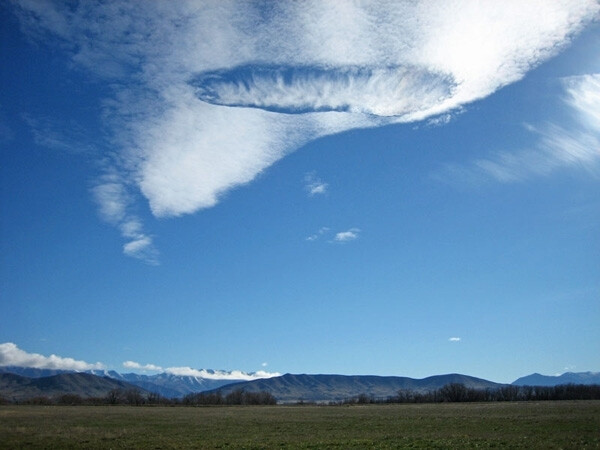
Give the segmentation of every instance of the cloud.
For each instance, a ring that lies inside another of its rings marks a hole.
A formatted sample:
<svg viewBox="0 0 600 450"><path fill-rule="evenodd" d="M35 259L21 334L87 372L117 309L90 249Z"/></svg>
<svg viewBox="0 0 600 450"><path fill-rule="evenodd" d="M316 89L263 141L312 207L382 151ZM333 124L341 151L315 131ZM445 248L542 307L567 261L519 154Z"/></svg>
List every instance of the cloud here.
<svg viewBox="0 0 600 450"><path fill-rule="evenodd" d="M435 72L429 72L421 67L405 66L377 67L345 66L330 68L315 66L252 66L235 67L228 71L203 73L192 82L198 98L212 104L255 108L278 112L313 112L338 111L385 116L398 116L426 109L438 103L440 99L449 97L456 86L451 77Z"/></svg>
<svg viewBox="0 0 600 450"><path fill-rule="evenodd" d="M426 122L426 126L431 127L436 127L446 125L452 121L457 115L465 111L463 108L458 108L451 113L448 113L437 116L427 120Z"/></svg>
<svg viewBox="0 0 600 450"><path fill-rule="evenodd" d="M310 196L321 194L325 194L328 188L328 184L319 179L314 172L312 172L305 175L305 188Z"/></svg>
<svg viewBox="0 0 600 450"><path fill-rule="evenodd" d="M337 232L329 242L331 243L336 242L346 242L354 240L358 238L361 230L357 228L352 228L346 231ZM322 227L315 233L311 235L306 238L307 241L315 241L319 239L324 235L328 234L332 230L328 227Z"/></svg>
<svg viewBox="0 0 600 450"><path fill-rule="evenodd" d="M538 128L526 124L527 129L538 136L536 145L531 148L498 152L486 158L480 158L466 165L448 165L443 172L436 174L435 178L465 181L475 183L490 180L506 183L522 181L535 176L546 176L558 170L566 168L581 168L597 174L600 166L600 74L589 74L582 76L570 77L563 79L565 90L564 102L572 111L572 124L567 128L551 123Z"/></svg>
<svg viewBox="0 0 600 450"><path fill-rule="evenodd" d="M147 371L162 371L163 369L162 367L154 365L155 364L147 364L143 365L139 363L132 361L125 361L122 366L129 369L133 369Z"/></svg>
<svg viewBox="0 0 600 450"><path fill-rule="evenodd" d="M45 356L35 353L29 353L17 347L17 345L9 342L0 344L0 366L12 366L45 369L68 370L82 371L96 369L103 369L106 367L100 362L91 364L84 361L61 357L53 354L49 356Z"/></svg>
<svg viewBox="0 0 600 450"><path fill-rule="evenodd" d="M132 361L124 361L123 366L128 369L148 371L163 371L174 375L183 376L202 377L200 378L219 380L250 380L275 377L282 375L277 372L272 372L260 371L249 373L237 370L231 371L210 370L202 369L196 369L189 367L174 367L164 368L160 366L152 364L142 364ZM268 363L263 363L261 367L266 367Z"/></svg>
<svg viewBox="0 0 600 450"><path fill-rule="evenodd" d="M187 367L172 367L165 369L165 372L170 373L175 375L199 377L208 379L223 380L250 380L277 377L282 374L275 372L274 373L263 371L248 373L236 370L232 371L219 371L200 369L200 370Z"/></svg>
<svg viewBox="0 0 600 450"><path fill-rule="evenodd" d="M330 230L330 228L326 227L321 227L317 232L311 235L306 238L307 241L314 241L318 239L323 235L329 232Z"/></svg>
<svg viewBox="0 0 600 450"><path fill-rule="evenodd" d="M104 175L92 190L94 196L99 206L100 216L107 222L115 226L120 230L122 237L128 240L123 247L124 254L144 261L151 265L157 265L159 254L153 243L152 237L145 233L140 219L130 211L132 207L132 199L122 178L113 171Z"/></svg>
<svg viewBox="0 0 600 450"><path fill-rule="evenodd" d="M97 151L91 143L87 142L84 129L75 122L71 121L67 123L61 121L57 119L34 117L28 114L23 114L22 118L28 126L32 134L35 143L40 146L73 154L93 154Z"/></svg>
<svg viewBox="0 0 600 450"><path fill-rule="evenodd" d="M133 2L81 2L74 5L35 0L25 0L11 3L25 30L32 38L59 45L70 54L73 65L109 82L113 90L104 103L103 117L119 147L111 169L122 176L115 182L130 192L141 192L155 217L180 216L216 205L226 192L249 182L281 158L313 139L347 130L437 118L440 125L464 105L492 94L498 89L523 77L529 70L560 51L600 10L597 0L546 0L487 2L458 1L374 2L303 1L270 3L237 1L150 1L141 8ZM151 261L156 258L149 235L126 236L120 220L114 222L128 242L123 249L128 255ZM95 193L102 209L118 208L109 192Z"/></svg>
<svg viewBox="0 0 600 450"><path fill-rule="evenodd" d="M352 228L346 231L336 233L335 238L334 236L334 241L339 242L346 242L351 241L357 239L361 230L357 228Z"/></svg>
<svg viewBox="0 0 600 450"><path fill-rule="evenodd" d="M451 342L460 342L461 340L461 338L459 337L450 337L448 340Z"/></svg>

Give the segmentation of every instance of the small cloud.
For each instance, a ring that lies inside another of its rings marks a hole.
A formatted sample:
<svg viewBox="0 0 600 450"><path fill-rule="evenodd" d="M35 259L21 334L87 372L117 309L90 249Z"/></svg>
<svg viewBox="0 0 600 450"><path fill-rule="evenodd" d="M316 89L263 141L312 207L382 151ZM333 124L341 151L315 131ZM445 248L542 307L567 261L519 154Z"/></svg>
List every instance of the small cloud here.
<svg viewBox="0 0 600 450"><path fill-rule="evenodd" d="M151 265L158 265L158 251L156 250L150 237L141 233L123 246L123 253L128 256L142 260Z"/></svg>
<svg viewBox="0 0 600 450"><path fill-rule="evenodd" d="M326 193L328 188L328 184L324 182L316 176L314 172L312 172L305 175L305 188L309 194L309 196L324 194Z"/></svg>
<svg viewBox="0 0 600 450"><path fill-rule="evenodd" d="M260 365L263 367L267 367L268 365L268 363L266 362L264 362Z"/></svg>
<svg viewBox="0 0 600 450"><path fill-rule="evenodd" d="M428 127L436 127L445 125L449 123L458 115L464 113L465 109L461 107L450 113L443 114L432 118L427 120L426 125Z"/></svg>
<svg viewBox="0 0 600 450"><path fill-rule="evenodd" d="M563 373L569 372L573 372L576 368L578 366L572 365L567 365L569 366L565 366L563 370ZM557 374L560 375L562 374Z"/></svg>
<svg viewBox="0 0 600 450"><path fill-rule="evenodd" d="M451 342L460 342L461 340L461 338L459 337L450 337L449 340Z"/></svg>
<svg viewBox="0 0 600 450"><path fill-rule="evenodd" d="M334 241L339 242L346 242L351 241L357 239L361 230L357 228L352 228L346 231L336 233L335 238L334 236Z"/></svg>
<svg viewBox="0 0 600 450"><path fill-rule="evenodd" d="M318 232L311 235L306 238L307 241L314 241L320 238L323 234L327 233L327 232L331 229L327 227L323 227L319 229Z"/></svg>
<svg viewBox="0 0 600 450"><path fill-rule="evenodd" d="M8 342L0 345L0 366L12 366L34 368L45 369L68 370L82 371L96 369L104 369L105 367L102 363L98 362L93 364L71 358L61 357L53 354L46 356L35 353L29 353L19 348L16 344Z"/></svg>
<svg viewBox="0 0 600 450"><path fill-rule="evenodd" d="M147 371L163 371L162 367L152 364L147 364L143 365L139 363L132 361L125 361L122 366L129 369L133 369Z"/></svg>

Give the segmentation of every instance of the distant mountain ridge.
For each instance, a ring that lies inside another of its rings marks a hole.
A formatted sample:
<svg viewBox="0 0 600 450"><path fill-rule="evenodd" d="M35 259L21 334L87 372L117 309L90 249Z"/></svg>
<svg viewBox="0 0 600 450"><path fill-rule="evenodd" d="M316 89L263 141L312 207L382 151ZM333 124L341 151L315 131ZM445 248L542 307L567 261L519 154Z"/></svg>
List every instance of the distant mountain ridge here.
<svg viewBox="0 0 600 450"><path fill-rule="evenodd" d="M578 373L568 372L561 375L553 376L543 375L536 373L522 377L514 381L511 385L520 386L554 386L567 384L600 385L600 372L580 372Z"/></svg>
<svg viewBox="0 0 600 450"><path fill-rule="evenodd" d="M421 379L405 377L288 374L276 377L252 380L216 379L187 375L177 375L165 372L153 375L131 373L121 374L115 371L98 370L79 372L51 369L28 368L12 366L0 367L0 376L4 384L0 384L0 393L10 399L11 386L16 388L20 385L31 395L56 395L59 391L64 393L71 389L81 397L94 396L101 396L112 389L126 389L137 388L145 392L152 392L168 398L181 398L186 395L203 392L218 391L225 395L237 389L242 389L248 392L269 391L279 402L312 401L338 401L347 399L363 394L381 399L396 395L401 390L420 392L436 390L450 383L457 383L473 389L495 389L507 385L469 376L458 374L437 375ZM554 386L562 384L600 384L600 372L584 372L582 373L568 373L558 376L549 376L534 374L515 380L511 385L520 386ZM96 378L59 377L54 380L65 381L61 391L58 387L54 390L36 384L35 379L50 378L59 375L88 375ZM230 372L204 370L200 372L215 376L235 376ZM15 377L5 376L10 374L19 376L25 379L15 381ZM249 376L236 371L234 375ZM108 384L113 382L122 384ZM1 387L5 388L2 394Z"/></svg>
<svg viewBox="0 0 600 450"><path fill-rule="evenodd" d="M125 382L106 377L100 377L92 374L71 372L72 373L62 373L49 376L32 378L12 373L0 373L0 396L11 401L22 401L37 397L46 397L50 398L68 394L77 395L81 397L104 397L111 391L117 389L122 390L137 389L137 387ZM140 393L147 393L145 390Z"/></svg>
<svg viewBox="0 0 600 450"><path fill-rule="evenodd" d="M130 373L122 374L115 371L97 370L91 370L83 372L77 372L66 370L31 368L12 366L0 367L0 373L10 373L32 378L46 377L68 373L86 373L108 378L132 384L144 390L155 393L168 398L180 398L188 394L212 390L234 382L247 381L243 378L215 379L189 375L177 375L165 372L153 375ZM228 377L233 376L231 372L209 370L205 370L206 374ZM241 373L241 376L253 375Z"/></svg>
<svg viewBox="0 0 600 450"><path fill-rule="evenodd" d="M397 395L399 390L408 390L418 392L423 392L438 389L450 383L459 383L469 388L480 389L495 389L505 385L474 377L458 374L439 375L420 379L390 376L366 376L287 374L279 377L230 384L218 389L224 396L238 389L248 392L256 392L265 391L270 393L280 402L289 402L306 401L323 402L340 401L364 394L378 398L385 398Z"/></svg>

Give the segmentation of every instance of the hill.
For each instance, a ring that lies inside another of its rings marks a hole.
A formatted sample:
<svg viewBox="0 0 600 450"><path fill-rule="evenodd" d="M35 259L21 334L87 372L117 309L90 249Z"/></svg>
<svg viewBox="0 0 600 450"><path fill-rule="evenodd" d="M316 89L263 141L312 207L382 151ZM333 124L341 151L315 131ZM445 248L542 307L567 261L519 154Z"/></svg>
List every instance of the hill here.
<svg viewBox="0 0 600 450"><path fill-rule="evenodd" d="M301 401L322 402L339 401L363 394L377 398L385 398L396 395L400 390L407 390L422 392L438 389L449 383L460 383L469 388L482 389L495 389L504 385L477 378L458 374L439 375L421 379L415 379L404 377L324 375L301 375L288 374L278 377L229 384L219 389L224 396L237 389L241 389L247 392L269 392L280 402L286 403Z"/></svg>
<svg viewBox="0 0 600 450"><path fill-rule="evenodd" d="M0 396L11 401L22 401L37 397L56 397L67 394L78 395L82 397L104 397L111 391L117 389L124 390L139 389L134 385L106 377L100 377L85 373L63 373L46 377L31 378L11 373L0 373Z"/></svg>
<svg viewBox="0 0 600 450"><path fill-rule="evenodd" d="M511 385L520 386L554 386L567 384L600 385L600 372L580 372L578 373L568 372L558 376L549 376L536 373L522 377L514 381Z"/></svg>

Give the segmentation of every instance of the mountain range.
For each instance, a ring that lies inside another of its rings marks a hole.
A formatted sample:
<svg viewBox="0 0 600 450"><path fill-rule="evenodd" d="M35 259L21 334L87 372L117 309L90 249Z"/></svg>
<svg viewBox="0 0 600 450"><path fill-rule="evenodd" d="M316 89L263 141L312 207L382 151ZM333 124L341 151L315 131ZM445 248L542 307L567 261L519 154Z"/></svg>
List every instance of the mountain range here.
<svg viewBox="0 0 600 450"><path fill-rule="evenodd" d="M495 389L504 385L465 375L457 374L439 375L421 379L391 376L365 376L287 374L277 377L229 384L219 389L224 396L236 390L242 390L246 392L256 392L265 391L270 393L280 402L286 403L299 401L322 402L340 401L364 394L370 397L383 399L397 395L400 390L407 390L417 392L423 392L435 390L451 383L459 383L469 388L480 389Z"/></svg>
<svg viewBox="0 0 600 450"><path fill-rule="evenodd" d="M553 386L567 384L578 384L591 385L593 384L600 385L600 372L582 372L578 373L568 372L561 375L553 376L542 375L538 373L535 373L518 379L513 382L512 385L521 386Z"/></svg>
<svg viewBox="0 0 600 450"><path fill-rule="evenodd" d="M145 375L133 373L121 374L115 371L98 371L78 372L49 369L26 368L13 366L0 367L0 396L13 400L21 400L38 396L55 396L71 393L86 397L101 397L114 389L128 390L136 388L144 392L152 392L168 398L181 398L188 394L203 392L220 391L224 396L236 390L243 390L247 392L269 391L279 402L312 401L338 401L364 394L377 398L385 398L396 395L400 390L419 392L433 391L453 382L475 389L495 389L506 385L470 376L458 374L437 375L421 379L391 376L362 376L287 374L280 376L249 381L237 379L229 372L204 371L211 375L219 374L222 378L216 379L197 376L162 373L154 375ZM534 374L514 380L512 386L553 386L563 384L600 384L600 373L594 372L568 373L559 376L548 376Z"/></svg>
<svg viewBox="0 0 600 450"><path fill-rule="evenodd" d="M0 396L10 401L21 401L39 397L57 397L66 394L74 394L83 397L104 397L111 391L116 389L125 391L137 388L134 385L106 377L101 377L87 373L70 372L72 373L62 373L44 377L31 378L11 373L0 373ZM140 390L140 394L147 394L147 391Z"/></svg>
<svg viewBox="0 0 600 450"><path fill-rule="evenodd" d="M150 392L156 393L168 398L180 398L191 393L195 393L217 389L228 384L246 380L232 378L232 372L219 372L217 373L227 378L220 379L204 378L206 377L183 375L177 375L165 372L153 375L148 375L132 373L121 374L115 371L93 370L84 372L101 377L105 377L123 382L128 383ZM36 378L47 377L60 374L72 373L72 371L49 369L30 368L13 366L0 367L0 373L10 373L19 375L30 378ZM208 370L207 374L215 374L218 372ZM249 374L242 373L241 375L244 376Z"/></svg>

